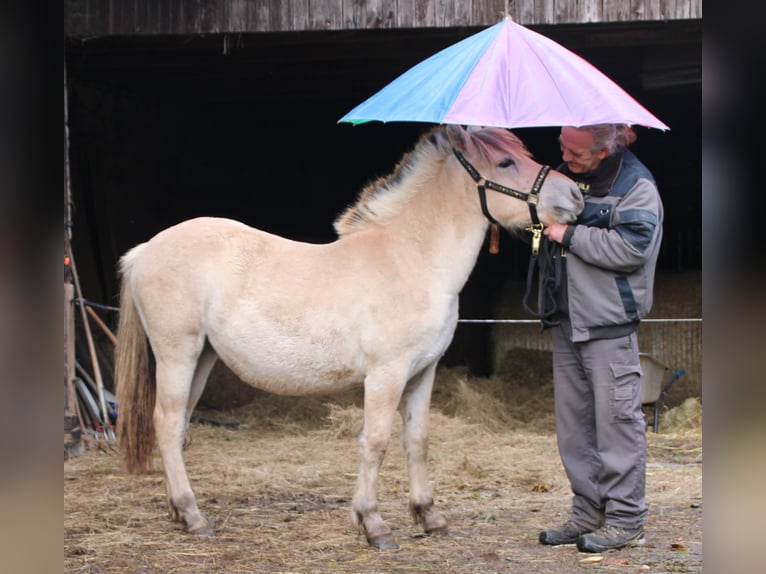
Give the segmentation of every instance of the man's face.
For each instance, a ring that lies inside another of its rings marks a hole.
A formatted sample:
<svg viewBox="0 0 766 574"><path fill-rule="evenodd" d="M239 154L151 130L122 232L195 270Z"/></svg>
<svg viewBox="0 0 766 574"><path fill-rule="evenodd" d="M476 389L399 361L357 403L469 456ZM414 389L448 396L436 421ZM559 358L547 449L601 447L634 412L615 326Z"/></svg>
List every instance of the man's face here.
<svg viewBox="0 0 766 574"><path fill-rule="evenodd" d="M566 162L571 172L576 173L585 173L594 170L608 154L606 149L602 149L596 153L592 152L593 142L593 136L591 132L567 126L561 128L559 139L560 147L562 155L562 160Z"/></svg>

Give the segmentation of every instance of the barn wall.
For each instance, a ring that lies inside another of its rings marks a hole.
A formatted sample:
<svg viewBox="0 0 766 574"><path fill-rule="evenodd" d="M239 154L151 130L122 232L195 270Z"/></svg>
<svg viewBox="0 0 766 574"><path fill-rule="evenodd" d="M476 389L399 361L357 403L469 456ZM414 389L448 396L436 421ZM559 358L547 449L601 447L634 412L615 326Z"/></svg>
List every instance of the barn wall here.
<svg viewBox="0 0 766 574"><path fill-rule="evenodd" d="M400 28L481 26L496 24L505 12L507 0L188 0L137 0L133 2L114 2L110 0L65 0L65 34L71 36L125 34L178 34ZM590 0L517 0L511 2L510 13L514 20L524 25L698 19L702 17L701 0Z"/></svg>
<svg viewBox="0 0 766 574"><path fill-rule="evenodd" d="M75 199L75 250L86 297L105 304L117 304L116 257L129 247L178 220L197 215L226 215L297 240L324 241L335 237L330 222L372 175L388 172L420 128L403 124L367 125L362 129L335 123L343 113L416 62L473 32L465 28L496 23L505 1L270 1L168 0L119 2L98 0L65 0L72 168ZM542 32L595 64L671 126L671 131L643 130L634 149L658 179L666 206L666 242L658 266L658 276L670 276L671 289L660 284L653 318L700 317L684 307L689 295L675 281L688 271L701 269L700 98L701 2L675 1L515 1L514 18L524 24L577 24L544 26ZM513 348L550 350L538 326L460 325L444 362L469 365L477 375L492 375L502 354ZM522 311L508 313L494 305L505 281L524 277L528 256L524 244L502 238L501 257L482 254L461 298L461 318L527 318ZM641 329L641 347L675 368L684 367L689 373L673 390L689 396L701 395L700 324L646 324ZM520 134L541 161L559 159L555 130L538 128ZM291 174L292 194L281 193L282 173ZM692 290L700 288L699 273L685 277Z"/></svg>

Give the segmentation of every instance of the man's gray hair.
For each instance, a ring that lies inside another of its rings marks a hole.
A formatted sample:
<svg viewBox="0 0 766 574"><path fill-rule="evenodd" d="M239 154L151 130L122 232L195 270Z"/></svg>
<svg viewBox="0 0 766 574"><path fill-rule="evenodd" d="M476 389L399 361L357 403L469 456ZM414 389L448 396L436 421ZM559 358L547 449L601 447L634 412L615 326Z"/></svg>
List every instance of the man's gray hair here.
<svg viewBox="0 0 766 574"><path fill-rule="evenodd" d="M595 124L578 127L579 129L591 132L593 136L593 146L591 151L595 153L603 149L607 149L610 155L631 145L636 139L636 134L630 125L624 124Z"/></svg>

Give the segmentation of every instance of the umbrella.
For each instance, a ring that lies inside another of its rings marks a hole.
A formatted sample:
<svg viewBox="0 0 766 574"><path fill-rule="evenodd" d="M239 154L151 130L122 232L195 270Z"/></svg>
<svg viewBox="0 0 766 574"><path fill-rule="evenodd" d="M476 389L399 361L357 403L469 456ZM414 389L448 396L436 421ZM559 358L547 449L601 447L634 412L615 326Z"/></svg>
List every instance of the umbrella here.
<svg viewBox="0 0 766 574"><path fill-rule="evenodd" d="M515 128L571 125L578 126L602 123L623 123L667 130L667 126L649 112L623 89L586 60L546 37L514 22L510 16L506 16L501 22L448 47L416 65L346 114L339 122L358 124L373 121L391 122L396 121L422 122Z"/></svg>

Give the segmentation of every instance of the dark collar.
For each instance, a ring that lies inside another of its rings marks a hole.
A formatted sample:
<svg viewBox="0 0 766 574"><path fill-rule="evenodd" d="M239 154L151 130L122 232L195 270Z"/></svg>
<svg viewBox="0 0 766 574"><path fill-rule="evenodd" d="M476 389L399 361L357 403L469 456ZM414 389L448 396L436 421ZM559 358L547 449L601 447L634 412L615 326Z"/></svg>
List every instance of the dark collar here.
<svg viewBox="0 0 766 574"><path fill-rule="evenodd" d="M576 174L570 171L566 163L562 163L557 170L574 180L584 195L600 197L607 195L619 170L622 161L623 153L620 151L604 158L596 169L589 172Z"/></svg>

